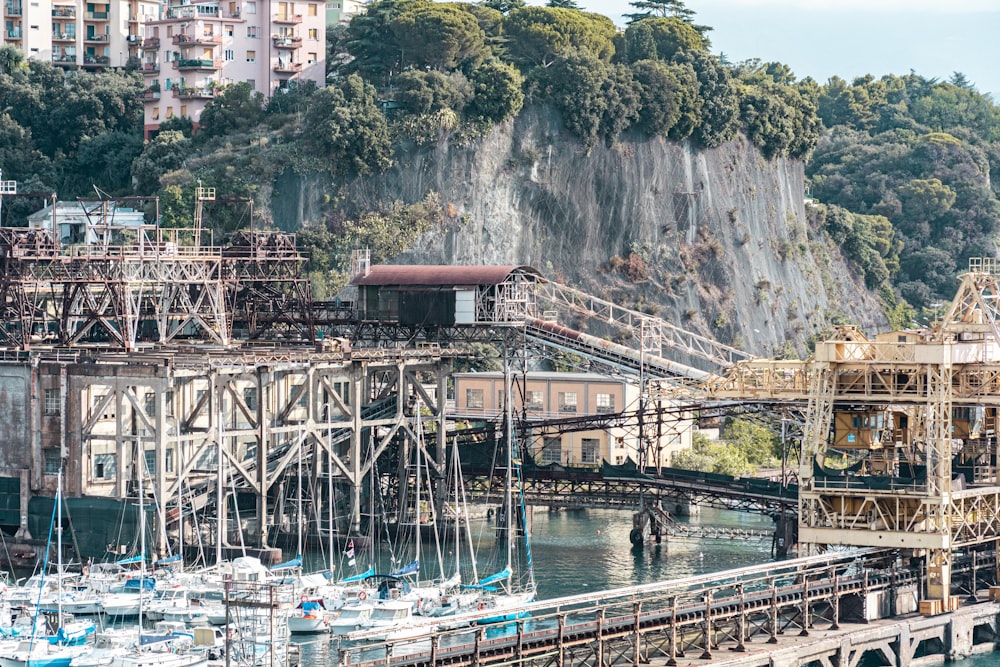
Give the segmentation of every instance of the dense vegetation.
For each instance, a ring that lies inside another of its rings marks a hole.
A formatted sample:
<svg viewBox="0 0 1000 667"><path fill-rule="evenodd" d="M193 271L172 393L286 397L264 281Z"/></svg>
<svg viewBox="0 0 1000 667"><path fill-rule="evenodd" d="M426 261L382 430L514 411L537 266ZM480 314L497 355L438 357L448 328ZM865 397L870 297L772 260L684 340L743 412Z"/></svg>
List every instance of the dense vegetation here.
<svg viewBox="0 0 1000 667"><path fill-rule="evenodd" d="M62 70L44 62L27 61L13 47L0 48L0 168L26 192L56 191L64 199L92 194L93 185L112 195L157 195L165 225L184 225L191 219L193 189L199 182L219 188L220 198L247 200L263 197L283 171L326 172L331 179L327 225L304 230L317 286L336 285L350 248L365 242L379 262L399 252L419 231L450 217L433 192L421 203L387 203L382 209L349 216L338 208L337 183L389 168L398 148L439 140L468 141L515 116L525 104L552 105L584 148L660 136L710 149L743 133L766 158L805 159L818 222L855 264L869 287L880 292L899 325L915 316L908 303L928 315L954 291L954 278L970 256L992 255L1000 216L993 176L1000 167L1000 117L994 103L958 74L946 83L914 75L819 82L798 79L784 64L753 61L734 64L710 53L709 27L698 25L681 0L637 0L628 25L620 31L606 17L579 10L571 0L551 0L547 7L527 7L519 0L444 3L425 0L376 0L346 28L328 32L328 86L295 85L267 100L244 84L226 86L204 110L196 133L189 118L171 118L152 141L142 142L142 77L128 69L95 73ZM210 216L222 236L249 223L245 210L221 207ZM21 199L4 209L6 225L38 204Z"/></svg>

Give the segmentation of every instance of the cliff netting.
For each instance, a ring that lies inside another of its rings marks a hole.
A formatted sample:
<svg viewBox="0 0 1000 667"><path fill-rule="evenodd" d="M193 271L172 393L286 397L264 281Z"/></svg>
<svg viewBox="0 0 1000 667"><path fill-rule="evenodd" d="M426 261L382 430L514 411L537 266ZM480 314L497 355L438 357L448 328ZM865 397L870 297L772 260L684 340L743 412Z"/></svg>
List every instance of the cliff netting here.
<svg viewBox="0 0 1000 667"><path fill-rule="evenodd" d="M764 159L743 137L708 151L660 139L624 140L612 147L599 146L587 153L563 128L554 111L529 107L514 120L474 142L460 145L446 139L430 146L397 149L395 167L383 174L343 184L339 201L346 214L382 209L391 201L416 202L433 190L454 214L446 228L426 232L413 247L392 261L399 263L528 264L550 278L639 309L759 355L805 354L807 339L840 321L858 324L870 334L888 328L879 300L867 291L826 236L808 223L801 161ZM302 205L322 199L323 179L288 177L279 187L289 202L287 211L274 210L276 222L286 228L319 215L316 205Z"/></svg>

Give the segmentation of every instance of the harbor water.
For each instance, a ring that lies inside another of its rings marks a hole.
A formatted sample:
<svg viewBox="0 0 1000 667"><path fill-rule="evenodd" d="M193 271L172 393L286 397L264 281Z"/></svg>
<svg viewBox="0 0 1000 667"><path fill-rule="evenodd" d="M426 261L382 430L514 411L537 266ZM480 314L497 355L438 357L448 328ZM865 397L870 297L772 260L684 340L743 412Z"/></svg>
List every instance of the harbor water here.
<svg viewBox="0 0 1000 667"><path fill-rule="evenodd" d="M747 541L708 539L664 538L660 544L648 543L641 548L633 548L629 540L633 520L631 512L616 510L577 510L552 512L537 508L532 515L531 546L539 600L636 585L753 565L771 561L771 540ZM707 525L762 530L772 530L774 522L768 517L728 511L703 509L700 516L690 521ZM326 667L336 663L337 644L323 635L292 639L299 644L302 667Z"/></svg>

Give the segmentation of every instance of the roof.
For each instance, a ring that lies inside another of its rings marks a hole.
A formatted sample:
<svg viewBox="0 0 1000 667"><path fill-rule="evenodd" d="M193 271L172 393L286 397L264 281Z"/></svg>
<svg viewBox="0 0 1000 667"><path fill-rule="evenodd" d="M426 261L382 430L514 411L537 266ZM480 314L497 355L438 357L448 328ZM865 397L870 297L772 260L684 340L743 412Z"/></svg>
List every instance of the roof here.
<svg viewBox="0 0 1000 667"><path fill-rule="evenodd" d="M391 285L440 286L496 285L505 281L512 273L519 272L539 276L538 272L531 267L518 265L490 266L420 265L372 265L367 274L356 276L351 283L355 285L387 286Z"/></svg>

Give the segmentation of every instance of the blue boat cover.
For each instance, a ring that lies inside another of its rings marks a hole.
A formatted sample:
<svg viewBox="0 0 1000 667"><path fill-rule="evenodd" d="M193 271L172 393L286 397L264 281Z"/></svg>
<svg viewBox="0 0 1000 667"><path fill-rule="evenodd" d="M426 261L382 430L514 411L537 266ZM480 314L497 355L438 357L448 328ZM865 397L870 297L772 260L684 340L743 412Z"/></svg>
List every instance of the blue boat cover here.
<svg viewBox="0 0 1000 667"><path fill-rule="evenodd" d="M144 561L144 553L143 555L139 555L115 561L115 565L126 565L140 563Z"/></svg>
<svg viewBox="0 0 1000 667"><path fill-rule="evenodd" d="M303 562L301 555L297 555L296 557L286 562L275 565L270 568L271 571L276 571L280 570L296 568L301 567Z"/></svg>
<svg viewBox="0 0 1000 667"><path fill-rule="evenodd" d="M476 585L479 586L485 586L495 582L505 580L510 578L512 574L511 568L505 568L504 570L488 576L480 580Z"/></svg>
<svg viewBox="0 0 1000 667"><path fill-rule="evenodd" d="M399 576L413 574L419 571L419 560L414 560L398 569L390 572L390 576Z"/></svg>
<svg viewBox="0 0 1000 667"><path fill-rule="evenodd" d="M154 562L154 565L165 565L175 563L181 561L181 554L175 554L175 555L168 557L160 559Z"/></svg>
<svg viewBox="0 0 1000 667"><path fill-rule="evenodd" d="M360 574L345 578L340 580L340 583L348 583L358 581L365 579L374 575L375 573L374 567L370 567L368 570Z"/></svg>
<svg viewBox="0 0 1000 667"><path fill-rule="evenodd" d="M127 591L138 591L140 587L140 582L139 578L130 578L125 581L123 588ZM156 583L156 579L152 577L143 577L141 588L145 591L151 591L155 590Z"/></svg>

